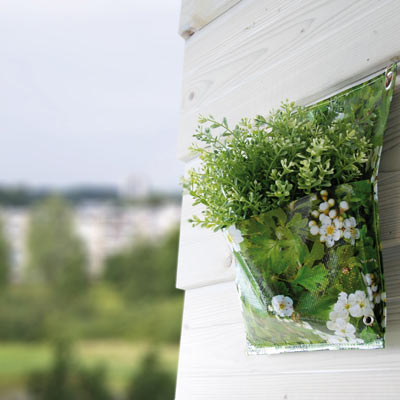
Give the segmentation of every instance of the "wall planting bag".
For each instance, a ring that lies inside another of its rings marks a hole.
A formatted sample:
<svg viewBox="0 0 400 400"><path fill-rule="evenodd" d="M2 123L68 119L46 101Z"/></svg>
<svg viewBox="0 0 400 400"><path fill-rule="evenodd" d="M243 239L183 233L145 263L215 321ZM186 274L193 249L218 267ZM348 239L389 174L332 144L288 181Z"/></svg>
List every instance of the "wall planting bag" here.
<svg viewBox="0 0 400 400"><path fill-rule="evenodd" d="M223 231L236 259L236 283L241 302L249 354L268 354L296 351L347 349L368 349L384 347L386 320L386 300L379 230L377 176L385 129L395 81L396 66L392 66L382 74L310 107L300 107L287 103L267 117L259 116L252 120L244 119L232 130L225 119L219 123L212 117L200 117L200 125L195 136L203 145L193 145L192 149L200 156L201 166L190 171L184 181L184 186L194 198L194 204L204 204L201 215L193 216L191 223Z"/></svg>

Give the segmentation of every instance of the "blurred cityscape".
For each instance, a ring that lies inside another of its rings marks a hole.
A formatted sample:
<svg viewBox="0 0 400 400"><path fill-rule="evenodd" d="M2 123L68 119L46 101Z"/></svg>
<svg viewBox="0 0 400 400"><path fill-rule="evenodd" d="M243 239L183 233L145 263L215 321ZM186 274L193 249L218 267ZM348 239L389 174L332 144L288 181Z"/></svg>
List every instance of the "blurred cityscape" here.
<svg viewBox="0 0 400 400"><path fill-rule="evenodd" d="M82 0L55 1L2 0L0 13L2 62L0 66L0 112L2 143L0 147L0 400L172 400L174 395L183 302L183 293L175 288L179 230L180 198L178 181L183 165L176 158L176 142L179 123L180 95L184 41L176 34L181 4L180 0L147 2Z"/></svg>
<svg viewBox="0 0 400 400"><path fill-rule="evenodd" d="M63 189L42 189L20 186L0 186L0 400L110 400L114 399L139 400L173 399L182 307L182 295L175 287L175 277L179 231L180 207L180 195L173 193L154 193L139 185L135 179L121 191L111 187L85 186Z"/></svg>
<svg viewBox="0 0 400 400"><path fill-rule="evenodd" d="M141 190L139 195L135 192L119 192L106 188L95 189L82 187L68 191L74 193L73 219L76 231L84 243L87 252L89 273L93 276L100 274L106 257L130 245L136 237L145 237L150 239L159 237L178 224L180 216L179 196L154 194ZM27 198L31 199L35 198L36 191L29 189L2 188L2 194L15 192L12 201L23 204L16 206L8 201L0 207L0 217L4 225L5 234L10 245L10 255L12 266L12 279L16 281L21 279L23 267L27 262L27 252L26 243L28 226L31 209L29 203L33 200L23 202L21 193L19 202L15 193L19 191ZM51 191L42 191L40 197L45 197L52 193Z"/></svg>

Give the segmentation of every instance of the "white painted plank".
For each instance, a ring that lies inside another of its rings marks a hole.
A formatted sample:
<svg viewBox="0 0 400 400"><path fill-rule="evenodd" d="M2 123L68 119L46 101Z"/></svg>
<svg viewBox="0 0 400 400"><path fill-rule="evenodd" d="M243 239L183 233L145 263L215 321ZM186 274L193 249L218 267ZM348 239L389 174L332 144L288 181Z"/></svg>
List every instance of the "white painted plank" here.
<svg viewBox="0 0 400 400"><path fill-rule="evenodd" d="M317 2L313 0L243 0L186 42L179 144L178 154L183 160L190 157L187 151L197 124L198 114L212 114L221 120L225 115L233 125L243 116L252 116L265 113L286 98L304 104L325 96L351 82L386 65L392 60L398 60L400 53L400 43L396 38L400 37L400 2L394 0L382 1L371 0L355 1L342 0Z"/></svg>
<svg viewBox="0 0 400 400"><path fill-rule="evenodd" d="M177 287L181 289L187 289L233 280L235 275L233 266L231 253L221 232L216 233L202 228L194 228L187 221L190 216L199 211L199 208L193 207L191 197L187 195L183 197L181 224L181 237L179 249L179 254L177 278ZM381 237L383 242L384 252L389 248L400 244L400 172L392 172L390 173L380 173L379 178L379 202L381 229ZM398 153L397 157L400 158L400 145L397 149ZM397 256L400 261L400 247Z"/></svg>
<svg viewBox="0 0 400 400"><path fill-rule="evenodd" d="M272 356L245 356L245 334L240 312L238 296L233 281L186 291L179 365L177 399L267 399L283 399L285 394L291 399L297 399L325 398L324 391L325 385L331 381L331 386L326 386L337 397L326 397L334 399L342 398L347 399L357 393L360 397L353 398L372 398L376 395L375 386L379 385L386 397L395 393L395 389L400 392L400 382L393 377L400 377L400 287L388 286L388 319L387 348L382 350L361 350L280 354ZM296 386L296 391L287 392L287 381ZM369 378L375 382L372 388L368 386ZM335 387L340 380L340 387ZM211 390L207 381L213 386ZM375 377L381 376L383 381Z"/></svg>
<svg viewBox="0 0 400 400"><path fill-rule="evenodd" d="M378 399L385 400L398 400L400 391L400 370L396 368L373 371L349 371L344 374L335 372L324 374L306 375L308 374L286 375L265 374L258 376L245 374L233 377L229 376L192 376L178 377L178 384L175 400L322 400L374 400Z"/></svg>
<svg viewBox="0 0 400 400"><path fill-rule="evenodd" d="M190 197L184 197L177 286L184 289L197 288L186 291L176 400L204 399L297 400L377 399L398 400L400 391L400 229L400 94L397 87L388 124L382 162L379 188L380 194L381 228L384 247L384 263L388 297L388 323L387 348L383 350L296 353L271 356L246 356L244 329L233 279L232 259L222 235L192 227L185 221L193 212ZM308 104L385 65L400 57L400 43L394 39L400 36L400 3L393 0L382 2L371 0L356 1L338 0L334 2L306 0L243 0L187 40L186 44L179 147L179 157L188 161L190 157L187 151L197 124L197 115L211 113L218 118L226 116L233 125L240 117L266 113L287 98L302 104Z"/></svg>
<svg viewBox="0 0 400 400"><path fill-rule="evenodd" d="M225 12L241 0L182 0L179 27L179 34L186 39Z"/></svg>

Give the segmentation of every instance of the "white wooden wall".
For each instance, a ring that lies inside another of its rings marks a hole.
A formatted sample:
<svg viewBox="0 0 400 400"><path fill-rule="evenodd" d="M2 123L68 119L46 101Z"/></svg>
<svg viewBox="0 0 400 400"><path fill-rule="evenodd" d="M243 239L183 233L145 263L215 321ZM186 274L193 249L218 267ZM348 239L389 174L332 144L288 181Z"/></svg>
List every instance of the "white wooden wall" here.
<svg viewBox="0 0 400 400"><path fill-rule="evenodd" d="M180 32L186 40L178 153L180 158L191 164L188 148L197 124L197 115L210 113L219 118L226 116L233 125L240 117L266 113L287 98L301 104L307 104L341 89L351 82L400 59L400 0L214 0L183 0ZM244 330L233 280L234 274L230 252L221 235L193 227L186 220L194 211L190 198L184 197L183 204L177 287L186 290L176 396L177 400L208 399L279 400L331 400L363 399L400 400L400 84L396 88L389 120L379 178L380 211L388 301L387 347L383 350L367 350L297 353L268 356L246 356Z"/></svg>

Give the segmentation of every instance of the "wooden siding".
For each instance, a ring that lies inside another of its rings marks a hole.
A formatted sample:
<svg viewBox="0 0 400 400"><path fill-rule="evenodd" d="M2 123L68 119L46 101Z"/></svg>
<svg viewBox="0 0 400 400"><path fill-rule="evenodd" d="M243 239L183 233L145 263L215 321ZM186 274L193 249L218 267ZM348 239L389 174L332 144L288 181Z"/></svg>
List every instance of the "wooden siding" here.
<svg viewBox="0 0 400 400"><path fill-rule="evenodd" d="M182 2L179 25L179 33L182 37L187 38L189 37L222 14L241 0L184 0Z"/></svg>
<svg viewBox="0 0 400 400"><path fill-rule="evenodd" d="M240 313L239 300L235 290L232 257L222 235L191 226L186 219L195 212L189 196L184 196L183 201L177 287L186 290L176 400L208 399L301 400L373 399L398 400L400 396L400 78L395 93L387 128L379 178L379 201L385 273L388 299L388 321L387 348L383 350L359 350L286 354L271 356L246 356L244 329ZM178 150L180 158L187 161L188 168L196 162L188 151L197 122L198 115L211 113L218 118L226 116L233 125L240 117L266 112L287 98L303 105L315 101L400 58L400 1L350 0L321 1L307 0L243 0L200 25L186 41L182 96L182 106ZM183 0L182 10L190 5L200 15L205 15L201 0Z"/></svg>

